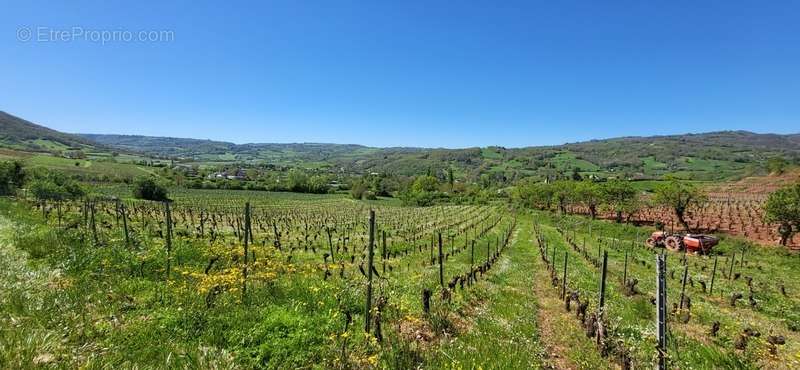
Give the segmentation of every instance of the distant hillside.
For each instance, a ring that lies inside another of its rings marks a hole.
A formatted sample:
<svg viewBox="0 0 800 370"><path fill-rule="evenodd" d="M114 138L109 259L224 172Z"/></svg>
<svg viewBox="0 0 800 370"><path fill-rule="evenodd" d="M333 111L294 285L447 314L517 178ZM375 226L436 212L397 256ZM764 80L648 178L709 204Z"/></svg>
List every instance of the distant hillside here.
<svg viewBox="0 0 800 370"><path fill-rule="evenodd" d="M286 165L311 165L315 166L326 165L341 161L356 162L376 153L387 152L399 152L406 153L420 151L424 149L404 148L372 148L360 145L348 144L300 143L277 144L273 143L236 144L228 142L196 139L126 135L78 134L84 138L114 148L135 151L156 156L207 162L229 162L233 161L246 162L263 161L275 164Z"/></svg>
<svg viewBox="0 0 800 370"><path fill-rule="evenodd" d="M61 152L77 148L109 153L114 150L208 165L243 163L288 166L335 172L343 171L353 173L382 172L403 175L431 173L442 176L452 168L457 178L473 181L497 181L507 183L524 177L553 178L568 176L590 176L638 179L659 179L666 175L693 180L739 179L748 176L765 174L765 163L771 157L781 157L800 165L800 135L759 134L743 131L732 131L664 136L615 138L551 146L516 148L497 147L454 149L404 148L378 148L355 145L308 143L284 144L239 144L209 140L124 135L64 134L0 112L0 146L17 150Z"/></svg>
<svg viewBox="0 0 800 370"><path fill-rule="evenodd" d="M397 148L375 148L358 145L320 144L238 144L205 140L117 135L83 135L83 137L111 147L157 155L211 163L228 162L265 163L313 168L333 168L356 172L385 172L406 175L414 175L430 171L440 174L451 168L458 176L476 181L487 175L492 180L509 181L528 176L551 177L570 175L575 171L582 176L621 177L640 179L655 179L667 174L687 179L712 180L735 178L762 173L765 161L771 157L780 156L796 162L800 160L800 135L759 134L742 131L726 131L709 133L645 137L625 137L551 146L520 148L495 147L455 149Z"/></svg>
<svg viewBox="0 0 800 370"><path fill-rule="evenodd" d="M158 156L181 157L192 157L209 154L224 154L233 150L236 144L226 142L207 140L133 135L78 134L76 134L84 139L118 149L147 153Z"/></svg>
<svg viewBox="0 0 800 370"><path fill-rule="evenodd" d="M2 111L0 111L0 146L13 149L29 151L48 152L56 152L68 150L89 149L95 147L94 143L78 136L64 133L42 126L38 125Z"/></svg>

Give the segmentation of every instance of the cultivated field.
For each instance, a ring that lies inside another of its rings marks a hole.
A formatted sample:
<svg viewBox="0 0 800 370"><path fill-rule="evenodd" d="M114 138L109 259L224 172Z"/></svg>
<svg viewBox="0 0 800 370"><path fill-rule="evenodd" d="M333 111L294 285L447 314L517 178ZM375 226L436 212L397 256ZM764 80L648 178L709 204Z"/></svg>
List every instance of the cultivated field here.
<svg viewBox="0 0 800 370"><path fill-rule="evenodd" d="M249 192L185 191L171 205L130 199L24 204L3 200L2 307L0 361L3 367L26 368L43 365L60 367L343 368L541 368L644 368L657 362L655 252L640 242L650 229L510 208L506 205L476 206L396 207L381 201L363 202L340 197ZM800 282L794 256L726 237L710 257L667 253L667 361L673 368L792 368L800 365ZM604 310L599 310L603 255L607 253ZM374 211L374 226L370 227L370 210Z"/></svg>

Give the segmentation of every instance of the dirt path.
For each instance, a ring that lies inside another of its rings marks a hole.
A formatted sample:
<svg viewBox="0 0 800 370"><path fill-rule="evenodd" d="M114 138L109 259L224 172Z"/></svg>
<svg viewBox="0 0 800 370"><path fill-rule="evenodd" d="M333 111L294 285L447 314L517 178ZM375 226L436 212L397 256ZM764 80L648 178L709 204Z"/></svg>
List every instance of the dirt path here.
<svg viewBox="0 0 800 370"><path fill-rule="evenodd" d="M534 282L533 275L534 255L527 242L530 236L530 228L523 219L514 234L510 245L503 253L486 278L477 285L472 293L479 304L469 312L467 319L471 321L470 330L457 336L453 340L440 346L434 360L425 365L429 368L537 369L547 367L543 360L546 355L540 342L539 325L536 312L538 308L537 299L530 287Z"/></svg>
<svg viewBox="0 0 800 370"><path fill-rule="evenodd" d="M612 369L618 367L601 357L592 340L585 335L582 327L576 318L574 303L572 312L565 311L565 304L560 298L560 291L551 285L549 273L545 264L540 258L540 254L532 233L526 241L526 247L535 251L533 259L537 262L533 268L536 282L532 289L539 303L537 314L538 322L540 326L542 343L547 353L547 363L550 367L558 369Z"/></svg>

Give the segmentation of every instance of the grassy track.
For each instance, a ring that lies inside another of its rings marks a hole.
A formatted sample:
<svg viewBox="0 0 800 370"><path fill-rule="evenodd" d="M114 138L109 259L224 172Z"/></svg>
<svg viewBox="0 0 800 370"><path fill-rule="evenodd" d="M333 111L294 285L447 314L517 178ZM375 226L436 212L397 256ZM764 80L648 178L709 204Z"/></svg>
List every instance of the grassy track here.
<svg viewBox="0 0 800 370"><path fill-rule="evenodd" d="M511 244L490 273L490 276L476 287L472 299L477 303L466 318L470 323L468 331L442 345L431 361L430 368L485 368L521 369L540 368L544 366L546 354L541 344L537 314L539 307L538 299L532 287L536 285L534 276L535 262L534 249L530 243L530 218L522 217L518 222L518 226Z"/></svg>

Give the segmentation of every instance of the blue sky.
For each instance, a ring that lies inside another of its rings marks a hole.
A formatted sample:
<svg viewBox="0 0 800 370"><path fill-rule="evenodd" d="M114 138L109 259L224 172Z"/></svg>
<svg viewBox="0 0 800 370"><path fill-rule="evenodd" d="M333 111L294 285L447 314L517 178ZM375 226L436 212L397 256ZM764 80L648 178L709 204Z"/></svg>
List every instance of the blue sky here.
<svg viewBox="0 0 800 370"><path fill-rule="evenodd" d="M800 3L777 1L472 1L468 2L436 1L294 1L249 2L131 1L61 2L5 1L0 17L0 110L67 132L117 133L206 138L239 142L326 142L389 146L459 147L497 145L512 147L552 144L618 136L664 134L734 129L781 133L800 132ZM83 35L104 31L170 31L175 39L158 42L132 41L97 42L77 36L70 40L36 39L40 30L83 30ZM34 33L29 41L19 35L23 28Z"/></svg>

